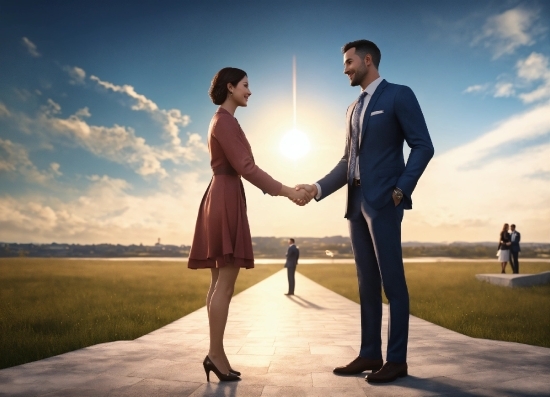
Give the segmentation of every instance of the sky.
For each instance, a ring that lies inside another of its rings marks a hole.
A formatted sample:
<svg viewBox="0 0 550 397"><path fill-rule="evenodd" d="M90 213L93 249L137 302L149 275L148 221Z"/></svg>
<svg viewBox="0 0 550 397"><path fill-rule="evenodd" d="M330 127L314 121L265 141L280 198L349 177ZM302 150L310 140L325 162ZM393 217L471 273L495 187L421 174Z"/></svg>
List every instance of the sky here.
<svg viewBox="0 0 550 397"><path fill-rule="evenodd" d="M135 243L191 244L199 205L211 177L207 140L208 125L216 109L207 93L216 71L228 65L246 70L252 93L248 105L235 113L251 144L257 165L287 186L317 181L332 169L344 153L346 107L360 94L343 73L341 46L350 41L369 38L381 48L380 75L389 82L411 86L421 105L436 152L413 194L413 209L405 214L402 231L404 242L496 241L503 222L515 223L525 242L550 242L550 3L543 1L317 1L313 2L203 1L0 1L0 242ZM349 234L344 214L345 188L320 202L298 207L285 198L266 195L245 180L250 227L253 236L318 237ZM300 158L287 158L286 135L295 126L309 142L309 152ZM296 61L296 125L293 121L293 57Z"/></svg>

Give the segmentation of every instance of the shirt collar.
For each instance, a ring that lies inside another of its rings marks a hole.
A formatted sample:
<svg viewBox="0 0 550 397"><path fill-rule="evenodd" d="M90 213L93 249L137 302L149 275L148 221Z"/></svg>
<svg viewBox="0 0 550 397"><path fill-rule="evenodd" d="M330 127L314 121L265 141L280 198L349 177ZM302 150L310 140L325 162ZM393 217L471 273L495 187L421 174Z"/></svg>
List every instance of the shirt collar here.
<svg viewBox="0 0 550 397"><path fill-rule="evenodd" d="M362 92L366 91L368 95L372 96L381 82L382 82L383 78L380 76L369 84Z"/></svg>

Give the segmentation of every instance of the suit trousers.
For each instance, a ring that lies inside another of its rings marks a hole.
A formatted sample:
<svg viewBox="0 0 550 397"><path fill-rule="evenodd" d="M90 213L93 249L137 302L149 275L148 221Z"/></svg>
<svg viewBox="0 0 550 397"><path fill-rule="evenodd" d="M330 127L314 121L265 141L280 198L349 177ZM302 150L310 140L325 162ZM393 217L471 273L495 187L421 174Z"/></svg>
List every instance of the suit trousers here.
<svg viewBox="0 0 550 397"><path fill-rule="evenodd" d="M518 274L519 272L519 252L516 251L516 252L511 249L510 252L510 263L514 274Z"/></svg>
<svg viewBox="0 0 550 397"><path fill-rule="evenodd" d="M350 188L348 199L348 216L351 241L356 264L359 288L361 319L361 346L359 356L370 359L382 359L381 340L382 310L382 287L389 302L388 342L386 360L401 363L406 362L409 325L409 298L404 271L401 243L401 224L403 216L403 201L396 207L392 200L378 211L370 208L363 198L360 186Z"/></svg>
<svg viewBox="0 0 550 397"><path fill-rule="evenodd" d="M288 292L290 294L294 294L295 286L295 275L296 267L294 266L290 266L288 267L287 268L288 283L289 287Z"/></svg>

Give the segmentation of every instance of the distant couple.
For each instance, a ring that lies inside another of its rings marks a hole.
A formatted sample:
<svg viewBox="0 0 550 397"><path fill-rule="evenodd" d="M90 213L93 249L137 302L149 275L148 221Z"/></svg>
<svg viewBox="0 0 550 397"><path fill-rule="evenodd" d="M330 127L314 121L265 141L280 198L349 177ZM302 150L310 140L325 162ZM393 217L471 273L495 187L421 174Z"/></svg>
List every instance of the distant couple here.
<svg viewBox="0 0 550 397"><path fill-rule="evenodd" d="M509 225L505 223L500 233L497 255L499 261L501 265L501 272L502 274L506 273L506 267L509 260L514 275L519 273L519 261L520 243L521 235L516 229L516 224ZM508 233L509 229L511 229L511 233Z"/></svg>
<svg viewBox="0 0 550 397"><path fill-rule="evenodd" d="M241 268L254 268L253 251L241 176L271 196L286 196L298 205L305 205L312 199L319 201L345 186L347 191L345 216L348 220L357 270L361 305L360 313L362 334L359 356L349 364L333 369L335 374L359 374L368 370L373 371L365 379L370 382L388 382L407 375L407 351L409 320L409 299L403 266L401 244L401 223L404 209L412 209L412 192L434 152L425 121L416 97L409 87L389 83L381 78L378 71L381 54L377 46L367 39L346 43L342 50L345 75L349 77L351 86L360 86L362 90L358 99L349 106L346 116L346 138L344 155L329 174L313 184L288 187L275 180L255 164L251 148L243 131L234 116L237 106L245 107L251 94L246 72L235 68L223 68L213 79L209 93L213 103L220 106L210 122L208 139L213 177L200 205L194 238L189 258L189 269L211 268L212 278L206 301L210 330L210 348L203 364L208 381L211 370L222 381L240 380L240 372L232 368L224 350L223 338L235 282ZM381 344L382 300L381 293L382 285L390 307L389 338L385 365L383 360ZM404 141L411 149L406 166L403 153Z"/></svg>

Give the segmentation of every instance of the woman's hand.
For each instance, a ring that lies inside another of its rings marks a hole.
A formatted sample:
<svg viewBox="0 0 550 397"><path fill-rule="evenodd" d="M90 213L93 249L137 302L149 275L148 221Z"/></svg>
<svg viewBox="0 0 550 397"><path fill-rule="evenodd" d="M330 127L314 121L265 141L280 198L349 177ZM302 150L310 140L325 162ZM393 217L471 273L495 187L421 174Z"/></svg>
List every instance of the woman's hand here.
<svg viewBox="0 0 550 397"><path fill-rule="evenodd" d="M283 185L279 194L281 196L285 196L298 205L302 206L308 203L314 197L309 192L304 189L295 190L295 188L291 188Z"/></svg>

